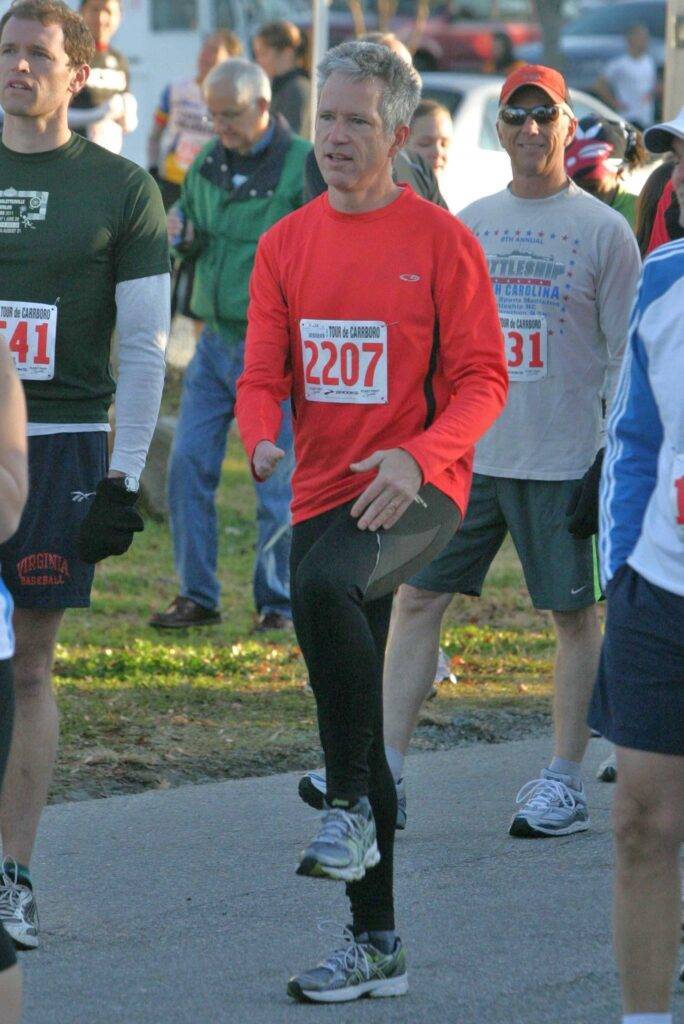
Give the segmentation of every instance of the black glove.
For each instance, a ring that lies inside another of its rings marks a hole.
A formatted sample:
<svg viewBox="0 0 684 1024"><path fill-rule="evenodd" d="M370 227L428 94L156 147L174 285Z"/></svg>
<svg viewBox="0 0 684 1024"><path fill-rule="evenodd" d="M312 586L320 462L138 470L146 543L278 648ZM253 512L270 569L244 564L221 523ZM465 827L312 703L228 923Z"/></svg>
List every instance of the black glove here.
<svg viewBox="0 0 684 1024"><path fill-rule="evenodd" d="M601 448L598 452L593 463L579 482L572 494L566 509L567 527L571 535L578 539L587 539L598 532L599 487L603 460L605 450Z"/></svg>
<svg viewBox="0 0 684 1024"><path fill-rule="evenodd" d="M120 555L127 551L133 540L133 534L144 529L143 519L135 507L139 493L126 491L123 479L105 478L98 484L93 502L81 526L77 542L77 551L80 558L87 563L95 563L111 555Z"/></svg>

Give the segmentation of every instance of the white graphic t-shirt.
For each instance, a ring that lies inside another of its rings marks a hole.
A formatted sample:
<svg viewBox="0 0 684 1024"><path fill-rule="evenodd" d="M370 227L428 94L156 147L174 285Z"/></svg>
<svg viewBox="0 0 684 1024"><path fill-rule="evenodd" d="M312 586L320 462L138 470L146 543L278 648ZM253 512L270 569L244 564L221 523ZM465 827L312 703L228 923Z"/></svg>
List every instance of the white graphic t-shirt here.
<svg viewBox="0 0 684 1024"><path fill-rule="evenodd" d="M641 267L639 251L626 219L571 183L563 191L545 199L520 199L507 190L473 203L458 215L483 245L500 314L510 379L508 402L502 414L476 447L475 472L499 477L545 480L578 479L586 472L602 443L602 398L612 398L626 339L630 311Z"/></svg>
<svg viewBox="0 0 684 1024"><path fill-rule="evenodd" d="M622 117L629 121L636 121L642 128L650 125L654 119L654 106L657 72L655 60L650 53L645 53L637 57L626 54L608 63L603 74L610 85L618 104L618 110Z"/></svg>

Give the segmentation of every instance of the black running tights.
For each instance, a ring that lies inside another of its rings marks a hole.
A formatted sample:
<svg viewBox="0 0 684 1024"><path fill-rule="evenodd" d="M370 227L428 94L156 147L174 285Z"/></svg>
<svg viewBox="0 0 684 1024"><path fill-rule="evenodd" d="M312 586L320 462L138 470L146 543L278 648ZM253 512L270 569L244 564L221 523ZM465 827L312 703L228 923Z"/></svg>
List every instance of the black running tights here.
<svg viewBox="0 0 684 1024"><path fill-rule="evenodd" d="M381 859L379 865L369 871L363 880L347 886L356 931L393 929L393 846L397 807L395 785L385 757L382 714L382 680L384 655L394 589L442 551L459 524L460 516L454 502L430 484L420 489L421 504L414 502L390 531L361 531L350 514L351 502L293 526L291 557L291 586L294 623L316 700L320 735L325 758L328 803L337 798L353 802L367 794L373 810Z"/></svg>

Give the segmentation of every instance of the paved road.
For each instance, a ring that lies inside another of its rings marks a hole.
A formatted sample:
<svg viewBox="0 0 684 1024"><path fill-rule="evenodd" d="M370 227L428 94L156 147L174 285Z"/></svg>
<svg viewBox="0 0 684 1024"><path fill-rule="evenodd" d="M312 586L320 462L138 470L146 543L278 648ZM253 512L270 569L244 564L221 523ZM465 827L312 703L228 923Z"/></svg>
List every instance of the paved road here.
<svg viewBox="0 0 684 1024"><path fill-rule="evenodd" d="M509 840L506 829L516 788L545 763L549 742L540 739L492 746L482 745L413 756L409 764L409 829L399 836L397 856L399 925L409 954L411 993L403 999L367 1000L342 1007L302 1007L290 1003L283 990L288 974L310 965L329 947L314 926L321 915L346 920L342 887L294 876L297 852L312 831L316 816L297 801L294 775L273 776L52 807L46 813L35 865L44 927L44 948L21 958L26 970L26 1024L291 1024L303 1020L413 1024L579 1024L618 1021L616 984L608 933L611 850L608 826L612 786L590 782L592 830L579 836L543 841ZM607 746L593 739L588 760L592 774Z"/></svg>

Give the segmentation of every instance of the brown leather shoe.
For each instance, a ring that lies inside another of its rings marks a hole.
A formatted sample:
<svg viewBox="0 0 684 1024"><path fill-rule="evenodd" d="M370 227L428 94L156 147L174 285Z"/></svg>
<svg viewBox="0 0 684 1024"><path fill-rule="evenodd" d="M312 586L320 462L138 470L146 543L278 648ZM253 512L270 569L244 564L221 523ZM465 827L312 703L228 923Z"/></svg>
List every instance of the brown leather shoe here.
<svg viewBox="0 0 684 1024"><path fill-rule="evenodd" d="M258 621L251 631L253 634L276 630L293 630L293 624L291 619L277 612L269 612L260 615Z"/></svg>
<svg viewBox="0 0 684 1024"><path fill-rule="evenodd" d="M207 608L188 598L177 596L164 612L157 613L149 621L149 626L160 629L177 629L217 624L222 620L219 610Z"/></svg>

